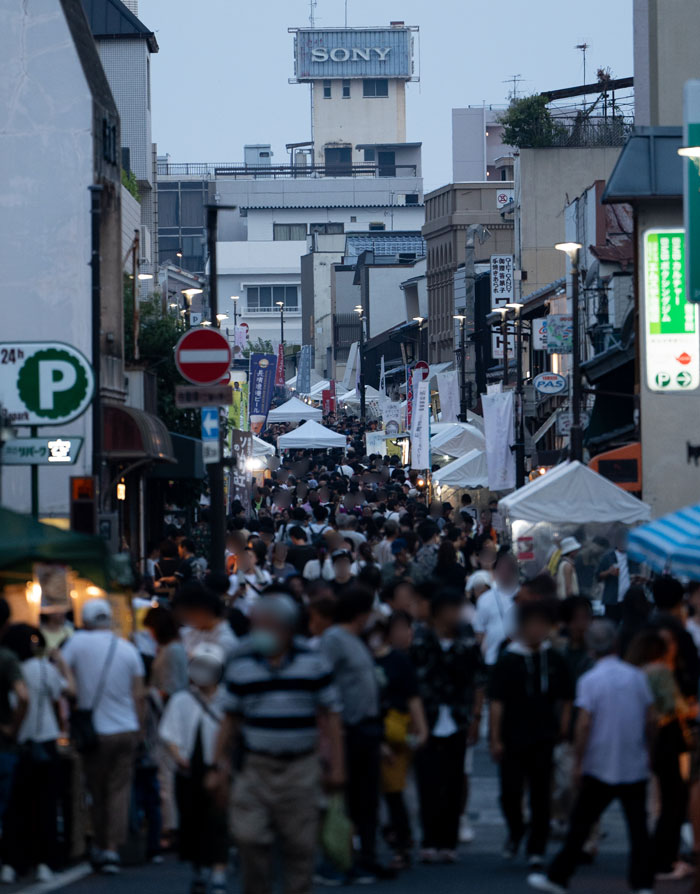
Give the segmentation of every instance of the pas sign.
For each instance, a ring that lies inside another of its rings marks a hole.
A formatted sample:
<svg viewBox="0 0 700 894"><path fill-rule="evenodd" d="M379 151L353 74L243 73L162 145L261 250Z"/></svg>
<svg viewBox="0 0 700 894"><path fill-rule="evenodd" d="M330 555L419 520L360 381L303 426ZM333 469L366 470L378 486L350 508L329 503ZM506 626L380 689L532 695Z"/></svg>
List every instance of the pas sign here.
<svg viewBox="0 0 700 894"><path fill-rule="evenodd" d="M311 57L313 62L324 62L331 61L335 62L356 61L370 61L370 59L375 58L382 62L386 61L387 57L391 50L391 47L350 48L338 47L330 49L323 47L317 47L311 49Z"/></svg>
<svg viewBox="0 0 700 894"><path fill-rule="evenodd" d="M696 390L700 385L700 363L698 337L698 305L686 301L685 232L681 229L649 229L643 234L644 270L644 331L647 387L653 392L687 392Z"/></svg>
<svg viewBox="0 0 700 894"><path fill-rule="evenodd" d="M45 342L0 342L0 405L2 413L9 423L20 426L40 426L64 424L80 416L88 407L93 397L94 383L92 368L83 354L68 344Z"/></svg>

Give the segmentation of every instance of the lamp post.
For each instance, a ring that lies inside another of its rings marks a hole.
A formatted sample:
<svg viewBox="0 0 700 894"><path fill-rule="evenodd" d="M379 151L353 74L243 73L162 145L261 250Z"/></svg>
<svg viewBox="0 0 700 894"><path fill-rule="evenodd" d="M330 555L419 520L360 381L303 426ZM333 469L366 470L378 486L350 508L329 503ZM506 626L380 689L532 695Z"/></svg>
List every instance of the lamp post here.
<svg viewBox="0 0 700 894"><path fill-rule="evenodd" d="M516 472L516 488L522 487L525 482L525 448L524 425L524 389L522 359L523 345L522 320L521 314L522 304L518 302L511 302L506 304L506 308L513 311L516 328L516 394L517 398L516 417L516 440L515 444Z"/></svg>
<svg viewBox="0 0 700 894"><path fill-rule="evenodd" d="M460 346L459 350L460 356L460 422L467 422L467 416L466 371L466 315L462 314L457 314L452 317L459 321L460 331Z"/></svg>
<svg viewBox="0 0 700 894"><path fill-rule="evenodd" d="M280 343L284 346L284 301L277 301L276 304L278 306L280 315Z"/></svg>
<svg viewBox="0 0 700 894"><path fill-rule="evenodd" d="M234 334L236 329L237 323L237 318L238 314L237 309L239 299L239 295L231 295L230 298L234 302L233 307L233 316Z"/></svg>
<svg viewBox="0 0 700 894"><path fill-rule="evenodd" d="M194 288L182 289L181 292L185 297L186 303L185 314L187 327L190 328L190 318L192 301L195 296L203 293L203 289Z"/></svg>
<svg viewBox="0 0 700 894"><path fill-rule="evenodd" d="M579 281L581 244L576 242L565 242L554 245L556 249L567 254L571 264L572 284L572 324L573 328L572 347L572 380L571 399L572 421L570 433L570 454L572 460L583 461L583 439L581 421L580 331L579 324Z"/></svg>
<svg viewBox="0 0 700 894"><path fill-rule="evenodd" d="M503 374L502 381L504 389L509 383L509 370L508 347L508 326L507 317L508 311L505 306L499 306L492 309L493 314L498 313L500 316L501 335L503 346Z"/></svg>
<svg viewBox="0 0 700 894"><path fill-rule="evenodd" d="M412 319L418 323L418 335L416 341L416 361L421 360L421 351L422 329L423 323L425 320L425 318L421 316L416 316Z"/></svg>
<svg viewBox="0 0 700 894"><path fill-rule="evenodd" d="M359 378L360 396L360 418L362 423L364 423L366 415L365 371L364 348L364 327L365 319L363 306L360 304L355 306L354 310L358 313L360 325L359 354L359 368L360 374Z"/></svg>

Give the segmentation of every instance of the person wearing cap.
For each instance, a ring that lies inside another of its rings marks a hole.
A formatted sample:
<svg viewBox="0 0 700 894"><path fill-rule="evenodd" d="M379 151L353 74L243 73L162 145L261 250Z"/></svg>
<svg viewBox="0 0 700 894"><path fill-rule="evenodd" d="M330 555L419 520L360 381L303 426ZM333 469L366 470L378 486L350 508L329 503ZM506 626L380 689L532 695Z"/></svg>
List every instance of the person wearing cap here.
<svg viewBox="0 0 700 894"><path fill-rule="evenodd" d="M179 840L180 859L192 862L194 875L191 890L192 894L225 894L228 841L225 811L205 785L205 777L214 765L214 754L223 714L224 691L221 686L225 661L225 652L218 644L202 642L195 647L188 665L189 688L176 692L167 703L159 727L159 734L176 764L175 794L180 819Z"/></svg>
<svg viewBox="0 0 700 894"><path fill-rule="evenodd" d="M561 558L556 573L557 597L562 600L580 594L579 582L575 563L575 559L581 548L581 544L576 537L570 536L564 538L560 543Z"/></svg>
<svg viewBox="0 0 700 894"><path fill-rule="evenodd" d="M208 778L208 786L226 799L236 733L242 736L244 755L242 768L236 775L232 799L232 831L239 849L243 894L270 894L273 884L275 843L279 844L287 894L308 894L312 887L313 866L318 834L321 763L318 751L319 729L328 743L327 787L340 789L344 783L343 751L339 699L328 664L321 655L294 638L299 624L299 605L287 594L271 588L270 592L262 595L251 611L251 632L227 667L225 713L215 752L215 769Z"/></svg>
<svg viewBox="0 0 700 894"><path fill-rule="evenodd" d="M126 841L129 809L136 749L144 718L144 666L137 649L112 631L112 608L106 599L96 598L84 603L81 614L82 628L69 639L62 651L64 660L75 676L78 709L92 711L92 721L99 743L97 748L84 754L83 760L87 786L91 796L94 843L93 864L104 873L112 874L119 871L119 848Z"/></svg>

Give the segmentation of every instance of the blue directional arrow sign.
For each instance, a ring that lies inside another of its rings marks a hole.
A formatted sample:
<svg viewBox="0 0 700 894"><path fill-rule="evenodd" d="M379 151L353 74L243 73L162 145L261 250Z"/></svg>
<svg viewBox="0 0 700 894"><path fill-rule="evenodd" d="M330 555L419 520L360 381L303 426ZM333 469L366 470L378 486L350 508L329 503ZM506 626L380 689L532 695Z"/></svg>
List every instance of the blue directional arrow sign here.
<svg viewBox="0 0 700 894"><path fill-rule="evenodd" d="M206 407L201 409L201 437L203 445L203 460L205 464L219 462L221 458L220 449L219 407Z"/></svg>

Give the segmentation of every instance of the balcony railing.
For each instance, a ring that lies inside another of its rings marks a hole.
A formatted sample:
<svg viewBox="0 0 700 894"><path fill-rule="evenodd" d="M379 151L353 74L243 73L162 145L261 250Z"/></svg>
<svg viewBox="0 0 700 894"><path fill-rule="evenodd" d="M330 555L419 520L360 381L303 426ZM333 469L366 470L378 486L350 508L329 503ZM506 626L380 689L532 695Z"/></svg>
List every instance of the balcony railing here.
<svg viewBox="0 0 700 894"><path fill-rule="evenodd" d="M262 313L267 314L274 313L279 314L279 307L269 307L265 306L261 307L251 306L247 306L237 311L241 314L253 314ZM301 308L298 304L294 306L284 306L284 314L296 314L301 312Z"/></svg>
<svg viewBox="0 0 700 894"><path fill-rule="evenodd" d="M224 177L235 179L298 179L331 177L335 178L342 177L417 177L417 164L347 164L337 163L325 165L249 165L237 163L174 163L158 162L158 177L198 177L205 179Z"/></svg>
<svg viewBox="0 0 700 894"><path fill-rule="evenodd" d="M563 118L555 117L540 124L534 123L528 128L528 133L520 144L521 148L578 148L615 147L624 145L634 126L634 119L619 117L604 117L586 118L582 116L577 118Z"/></svg>

